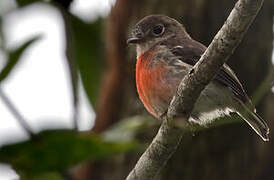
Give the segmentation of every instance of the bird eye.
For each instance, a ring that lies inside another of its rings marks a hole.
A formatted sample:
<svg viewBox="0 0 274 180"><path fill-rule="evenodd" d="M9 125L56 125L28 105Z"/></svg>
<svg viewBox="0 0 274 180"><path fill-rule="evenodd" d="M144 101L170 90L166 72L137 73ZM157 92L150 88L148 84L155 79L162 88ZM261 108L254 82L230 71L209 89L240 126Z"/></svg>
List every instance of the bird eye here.
<svg viewBox="0 0 274 180"><path fill-rule="evenodd" d="M157 26L154 26L152 31L155 36L159 36L159 35L163 34L164 30L164 26L160 25L155 25Z"/></svg>

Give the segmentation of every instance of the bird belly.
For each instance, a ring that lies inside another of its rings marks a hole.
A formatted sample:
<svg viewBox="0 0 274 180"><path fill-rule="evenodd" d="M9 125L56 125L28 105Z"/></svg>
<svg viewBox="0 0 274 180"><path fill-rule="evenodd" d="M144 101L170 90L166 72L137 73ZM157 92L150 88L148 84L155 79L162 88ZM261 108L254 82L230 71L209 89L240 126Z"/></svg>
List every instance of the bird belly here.
<svg viewBox="0 0 274 180"><path fill-rule="evenodd" d="M206 125L212 122L218 118L223 117L227 115L230 115L231 112L235 112L236 111L233 106L235 100L231 91L225 87L215 82L211 82L201 93L194 107L189 120L191 122L196 123L200 125Z"/></svg>

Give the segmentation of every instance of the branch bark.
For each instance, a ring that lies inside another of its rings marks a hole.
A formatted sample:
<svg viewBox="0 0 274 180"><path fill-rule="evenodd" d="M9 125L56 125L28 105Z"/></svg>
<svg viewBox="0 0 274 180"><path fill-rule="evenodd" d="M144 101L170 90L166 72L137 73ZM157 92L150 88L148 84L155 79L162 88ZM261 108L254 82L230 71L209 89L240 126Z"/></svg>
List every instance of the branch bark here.
<svg viewBox="0 0 274 180"><path fill-rule="evenodd" d="M127 178L127 180L150 180L155 178L156 176L164 166L171 156L176 150L179 143L185 133L191 129L189 124L187 122L194 105L201 92L231 55L241 41L245 33L256 16L263 3L263 0L239 0L236 4L223 26L217 34L199 61L182 81L179 86L176 94L171 102L167 115L165 116L162 124L156 136L151 144L138 161L136 165ZM178 114L179 110L184 109L184 114Z"/></svg>

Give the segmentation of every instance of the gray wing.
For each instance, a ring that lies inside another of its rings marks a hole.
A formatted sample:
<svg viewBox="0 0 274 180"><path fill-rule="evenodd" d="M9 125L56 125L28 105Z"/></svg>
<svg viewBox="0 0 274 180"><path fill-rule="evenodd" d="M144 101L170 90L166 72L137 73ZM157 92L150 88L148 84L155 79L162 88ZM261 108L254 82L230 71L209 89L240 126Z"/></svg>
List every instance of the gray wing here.
<svg viewBox="0 0 274 180"><path fill-rule="evenodd" d="M234 73L228 65L224 64L220 69L216 76L215 75L214 80L229 88L233 93L238 100L242 105L237 110L237 114L241 116L252 128L265 142L269 140L268 133L269 135L269 128L265 121L256 113L255 108L248 96L244 90L240 82ZM190 45L187 47L176 46L173 48L171 48L172 53L180 59L180 60L193 66L200 58L206 48L202 45L195 41L193 41L187 45Z"/></svg>
<svg viewBox="0 0 274 180"><path fill-rule="evenodd" d="M248 96L242 86L240 82L234 73L230 68L228 65L224 64L224 66L220 68L220 70L214 78L216 81L230 88L233 93L241 102L245 104L247 103L252 110L254 110L254 107L251 102ZM190 46L186 47L178 46L171 48L171 52L176 56L182 61L193 66L194 65L196 64L205 50L206 48L200 44L198 45L200 46Z"/></svg>

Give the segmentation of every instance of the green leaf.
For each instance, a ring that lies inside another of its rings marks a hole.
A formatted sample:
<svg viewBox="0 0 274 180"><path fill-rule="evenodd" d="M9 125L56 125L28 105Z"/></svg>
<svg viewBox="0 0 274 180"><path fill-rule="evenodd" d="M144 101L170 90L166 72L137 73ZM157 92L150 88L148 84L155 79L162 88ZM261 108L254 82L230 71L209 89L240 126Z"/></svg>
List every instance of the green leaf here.
<svg viewBox="0 0 274 180"><path fill-rule="evenodd" d="M103 140L98 136L94 135L83 135L71 130L48 130L39 133L32 139L27 141L9 145L6 145L0 148L0 162L9 163L18 173L28 177L47 172L62 172L68 168L86 160L93 160L110 157L115 154L131 150L136 147L134 143L129 143L107 142Z"/></svg>
<svg viewBox="0 0 274 180"><path fill-rule="evenodd" d="M152 128L160 125L160 121L157 120L149 116L141 116L137 116L129 117L122 120L116 123L111 127L105 131L103 132L102 136L103 136L105 140L110 141L129 142L131 142L135 140L137 135L148 130L151 130Z"/></svg>
<svg viewBox="0 0 274 180"><path fill-rule="evenodd" d="M7 64L6 65L0 73L0 83L7 77L15 66L19 61L21 56L26 49L34 42L40 38L40 36L38 36L31 39L26 42L20 47L13 51L9 53L8 58Z"/></svg>
<svg viewBox="0 0 274 180"><path fill-rule="evenodd" d="M23 180L61 180L65 179L61 176L61 174L57 172L44 173L33 175L34 174L30 175L26 174L23 172L18 173L20 174L20 179Z"/></svg>
<svg viewBox="0 0 274 180"><path fill-rule="evenodd" d="M41 1L42 0L16 0L17 3L19 7L22 7L33 3Z"/></svg>
<svg viewBox="0 0 274 180"><path fill-rule="evenodd" d="M71 26L72 32L71 30L73 45L73 54L76 60L76 63L79 69L84 88L89 100L91 104L95 105L97 98L99 89L99 85L102 69L103 64L102 63L102 50L103 48L101 36L102 26L102 19L100 19L95 22L90 24L84 22L75 16L71 15Z"/></svg>

